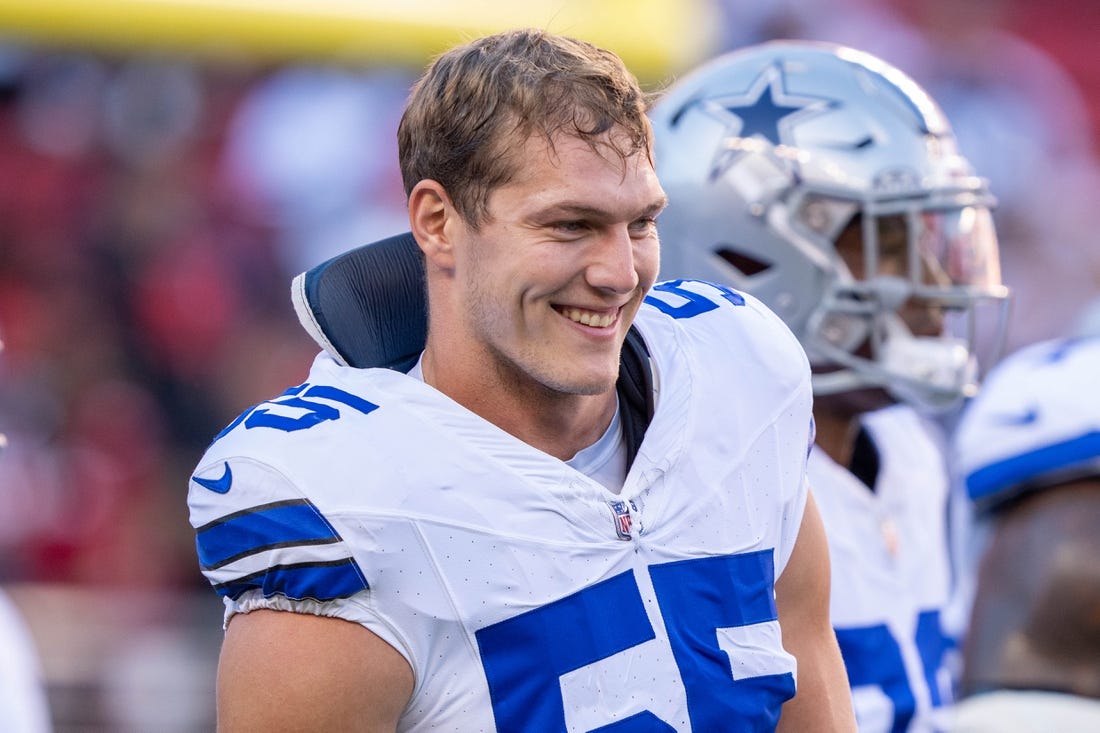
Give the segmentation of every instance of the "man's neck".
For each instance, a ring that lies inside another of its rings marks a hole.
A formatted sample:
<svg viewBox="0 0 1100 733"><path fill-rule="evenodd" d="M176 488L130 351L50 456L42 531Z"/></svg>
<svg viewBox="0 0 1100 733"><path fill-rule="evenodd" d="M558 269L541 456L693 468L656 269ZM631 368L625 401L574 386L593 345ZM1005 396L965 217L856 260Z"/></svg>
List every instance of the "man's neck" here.
<svg viewBox="0 0 1100 733"><path fill-rule="evenodd" d="M814 417L816 432L815 445L822 450L837 464L846 467L850 464L859 427L858 421L854 416L818 409L814 409Z"/></svg>
<svg viewBox="0 0 1100 733"><path fill-rule="evenodd" d="M562 460L566 461L601 438L613 420L618 399L614 389L595 395L564 394L539 385L507 390L497 389L487 379L485 384L451 379L451 372L441 376L430 355L426 353L421 362L421 375L424 381L472 412L524 442Z"/></svg>

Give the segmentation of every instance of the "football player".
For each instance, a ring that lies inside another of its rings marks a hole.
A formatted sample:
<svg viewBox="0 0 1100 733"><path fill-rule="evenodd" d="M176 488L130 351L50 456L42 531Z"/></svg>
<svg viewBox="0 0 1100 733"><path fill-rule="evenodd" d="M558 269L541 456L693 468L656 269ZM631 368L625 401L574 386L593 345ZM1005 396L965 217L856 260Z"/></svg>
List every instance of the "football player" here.
<svg viewBox="0 0 1100 733"><path fill-rule="evenodd" d="M398 132L412 237L394 240L413 261L391 262L386 273L421 271L427 287L427 319L403 318L428 325L411 360L392 370L346 356L337 343L385 344L359 309L363 287L380 302L423 308L420 281L378 294L370 268L322 267L298 289L304 324L325 347L304 383L247 411L217 436L191 477L189 501L202 570L226 602L227 627L218 672L218 730L493 731L828 731L855 730L839 653L828 620L828 560L819 516L807 492L805 465L811 430L810 372L803 352L782 322L755 299L720 285L680 282L653 286L658 268L656 217L666 202L652 165L652 139L642 91L617 56L586 43L533 30L481 38L438 57L414 88Z"/></svg>
<svg viewBox="0 0 1100 733"><path fill-rule="evenodd" d="M831 616L843 655L860 730L864 733L932 730L931 710L950 701L952 683L945 662L952 641L940 620L952 586L946 521L949 484L940 432L931 416L954 407L976 388L977 303L988 302L1002 319L1004 298L989 191L957 150L950 126L933 100L908 76L877 58L849 48L813 42L775 41L748 47L717 58L674 83L652 111L657 170L670 202L660 221L663 278L699 278L755 295L782 317L803 345L812 363L816 441L809 460L810 483L826 527L832 568Z"/></svg>
<svg viewBox="0 0 1100 733"><path fill-rule="evenodd" d="M1016 352L991 372L978 396L966 409L953 436L954 461L974 506L982 543L970 621L964 645L960 695L950 730L956 733L1027 733L1100 730L1100 486L1100 335L1040 342Z"/></svg>
<svg viewBox="0 0 1100 733"><path fill-rule="evenodd" d="M0 590L0 649L4 650L0 658L0 730L15 733L48 733L52 728L46 687L42 676L40 656L34 639L20 610L6 593Z"/></svg>
<svg viewBox="0 0 1100 733"><path fill-rule="evenodd" d="M40 655L34 638L21 611L7 593L0 589L0 648L3 652L0 656L0 730L15 733L48 733L52 728L47 690L42 674ZM0 459L8 444L6 435L0 432ZM4 343L0 340L0 352Z"/></svg>

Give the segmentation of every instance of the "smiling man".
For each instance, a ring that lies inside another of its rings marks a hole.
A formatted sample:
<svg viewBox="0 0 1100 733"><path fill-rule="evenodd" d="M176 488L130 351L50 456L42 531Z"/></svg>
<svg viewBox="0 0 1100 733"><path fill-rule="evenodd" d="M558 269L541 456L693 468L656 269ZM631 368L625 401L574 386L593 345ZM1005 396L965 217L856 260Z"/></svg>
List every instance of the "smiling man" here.
<svg viewBox="0 0 1100 733"><path fill-rule="evenodd" d="M853 731L840 653L828 620L829 567L823 531L804 476L811 437L810 378L806 357L781 321L752 297L694 280L654 284L660 261L655 219L666 202L654 170L644 95L617 56L586 43L538 31L517 31L483 38L439 56L414 88L398 133L411 230L425 274L429 325L423 352L407 372L350 362L328 349L317 357L307 382L247 411L216 438L194 473L189 501L202 570L225 600L227 625L217 681L220 731L616 731Z"/></svg>
<svg viewBox="0 0 1100 733"><path fill-rule="evenodd" d="M422 366L425 380L467 408L528 443L565 461L600 438L615 412L614 386L618 377L620 350L634 317L655 279L659 262L655 217L664 205L664 196L644 148L625 157L605 157L601 149L630 151L634 144L625 132L614 131L597 145L562 132L529 137L515 155L527 162L506 185L493 192L485 219L474 226L461 215L440 182L427 178L415 184L409 197L413 228L425 255L429 290L429 322L447 326L430 329Z"/></svg>

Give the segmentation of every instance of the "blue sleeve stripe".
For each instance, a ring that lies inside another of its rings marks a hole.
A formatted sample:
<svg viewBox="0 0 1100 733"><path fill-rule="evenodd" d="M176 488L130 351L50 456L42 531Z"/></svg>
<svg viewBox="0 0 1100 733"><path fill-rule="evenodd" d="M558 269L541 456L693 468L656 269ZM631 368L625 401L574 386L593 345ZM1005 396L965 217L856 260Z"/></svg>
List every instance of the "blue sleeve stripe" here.
<svg viewBox="0 0 1100 733"><path fill-rule="evenodd" d="M237 559L269 549L288 546L333 543L342 539L311 502L303 500L292 500L259 506L229 515L197 529L196 542L199 561L204 569L217 568Z"/></svg>
<svg viewBox="0 0 1100 733"><path fill-rule="evenodd" d="M292 600L305 600L328 601L351 596L369 587L358 566L352 558L325 563L311 563L277 566L228 582L215 585L215 589L220 595L235 599L249 590L261 590L265 598L280 594Z"/></svg>
<svg viewBox="0 0 1100 733"><path fill-rule="evenodd" d="M1079 464L1085 464L1100 457L1100 432L1092 431L1081 436L1054 444L985 466L971 473L966 480L967 491L972 500L986 498L1003 490L1027 483L1048 473L1070 469Z"/></svg>

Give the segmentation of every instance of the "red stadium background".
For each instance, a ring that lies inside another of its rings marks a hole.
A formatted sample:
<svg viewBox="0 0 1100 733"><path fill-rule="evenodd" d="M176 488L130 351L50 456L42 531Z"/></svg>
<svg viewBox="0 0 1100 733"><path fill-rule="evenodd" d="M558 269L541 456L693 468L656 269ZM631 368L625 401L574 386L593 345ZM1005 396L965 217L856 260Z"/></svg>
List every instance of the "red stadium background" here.
<svg viewBox="0 0 1100 733"><path fill-rule="evenodd" d="M493 2L248 0L0 0L0 339L0 429L9 440L0 462L0 583L21 607L39 646L56 731L200 731L212 729L213 677L221 624L220 604L198 572L186 507L187 476L209 439L241 410L302 380L316 349L297 325L288 295L291 276L334 253L405 228L393 136L407 86L433 53L475 34L515 25L536 25L586 38L618 51L652 90L696 63L741 44L784 36L837 40L880 54L925 84L959 125L960 143L998 194L1006 282L1018 292L1009 348L1060 332L1084 303L1100 294L1100 244L1093 240L1091 214L1100 208L1100 63L1095 52L1100 6L1091 0L1040 3L1021 0L786 0L762 9L748 0L531 1L506 11Z"/></svg>

